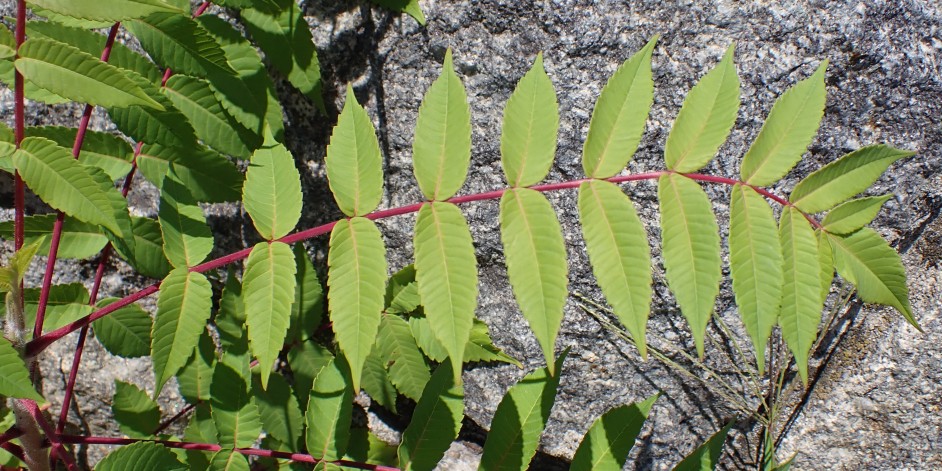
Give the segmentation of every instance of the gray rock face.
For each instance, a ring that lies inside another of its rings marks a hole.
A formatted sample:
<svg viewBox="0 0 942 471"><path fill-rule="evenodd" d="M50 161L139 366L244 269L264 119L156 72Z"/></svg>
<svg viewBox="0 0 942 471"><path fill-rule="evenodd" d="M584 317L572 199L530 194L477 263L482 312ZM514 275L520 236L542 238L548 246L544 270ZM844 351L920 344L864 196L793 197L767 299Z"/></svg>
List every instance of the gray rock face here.
<svg viewBox="0 0 942 471"><path fill-rule="evenodd" d="M742 157L778 96L828 58L828 104L820 131L800 165L771 191L785 196L800 178L842 155L867 144L883 143L916 151L917 155L893 166L871 192L894 194L873 226L904 252L914 311L926 333L918 333L894 311L852 303L837 310L836 320L812 359L810 391L794 378L777 431L782 432L780 458L796 455L794 469L937 469L942 448L942 346L931 339L941 333L940 259L942 192L942 8L931 0L872 1L734 2L721 0L677 3L570 0L538 1L420 1L429 21L427 27L358 2L315 0L304 2L323 66L329 120L317 114L310 102L284 82L278 88L286 107L288 143L304 175L305 206L302 227L318 225L340 217L327 188L323 159L327 140L348 81L373 118L387 162L385 208L422 200L411 169L412 135L421 98L440 71L446 48L451 48L472 109L472 166L462 195L504 188L499 149L502 108L539 50L557 90L561 119L556 161L546 182L582 179L581 153L595 101L609 76L653 35L661 35L653 57L655 98L645 135L626 171L636 173L663 169L663 144L686 94L735 41L743 104L731 136L704 173L735 178ZM715 314L732 333L712 323L706 357L712 377L680 352L694 353L691 335L665 283L659 256L659 218L654 184L641 182L624 186L646 224L655 257L655 295L647 341L693 374L692 378L654 359L642 362L635 348L582 309L575 295L569 301L556 351L570 347L557 401L542 444L539 469L565 467L592 421L610 408L662 392L631 456L628 469L668 469L731 419L737 419L721 465L725 469L753 469L759 443L757 422L747 416L760 408L749 378L739 372L752 367L732 359L739 344L751 356L726 276ZM527 372L542 365L542 353L510 293L499 235L497 201L462 206L473 231L481 283L477 316L488 323L495 342L526 367L481 365L465 373L466 415L485 430L503 393ZM88 433L107 434L112 375L147 387L147 363L107 367L114 359L101 352L85 362L78 409L92 413ZM588 262L576 212L576 193L571 191L548 194L559 214L569 254L570 291L604 303ZM381 221L393 270L412 262L413 215ZM214 256L252 241L236 208L208 207L216 233L225 233ZM481 439L470 432L449 453L443 470L476 467ZM61 361L66 369L72 352L64 347L44 362L47 392L55 401ZM77 117L69 108L31 107L28 115L45 124L75 124ZM728 189L707 185L724 237L728 226ZM146 282L122 271L108 287L118 296ZM137 210L152 215L157 203L142 190L131 200ZM318 261L326 261L326 239L308 242ZM12 121L11 93L3 89L1 115ZM95 268L85 261L61 280L71 281ZM167 415L180 401L163 406ZM837 303L837 287L829 305Z"/></svg>

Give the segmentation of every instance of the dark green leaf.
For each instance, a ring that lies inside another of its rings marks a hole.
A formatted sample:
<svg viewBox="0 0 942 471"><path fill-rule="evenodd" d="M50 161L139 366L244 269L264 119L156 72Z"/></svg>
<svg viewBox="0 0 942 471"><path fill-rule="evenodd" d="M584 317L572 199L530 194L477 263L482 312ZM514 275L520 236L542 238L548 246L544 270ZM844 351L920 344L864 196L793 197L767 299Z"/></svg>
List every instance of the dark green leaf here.
<svg viewBox="0 0 942 471"><path fill-rule="evenodd" d="M211 383L215 366L217 360L215 346L209 332L204 330L201 334L197 344L187 362L177 375L177 379L181 396L191 404L198 404L201 400L205 402L211 400ZM211 440L215 439L214 435Z"/></svg>
<svg viewBox="0 0 942 471"><path fill-rule="evenodd" d="M252 393L255 397L263 427L267 434L287 445L290 450L297 450L301 445L303 436L302 432L304 421L299 403L290 386L282 375L276 374L270 377L267 389L261 387L261 382L259 376L253 374Z"/></svg>
<svg viewBox="0 0 942 471"><path fill-rule="evenodd" d="M37 393L32 384L29 373L20 355L9 341L4 337L0 335L0 395L8 397L31 399L40 403L46 402L41 395Z"/></svg>
<svg viewBox="0 0 942 471"><path fill-rule="evenodd" d="M170 173L165 177L162 188L158 215L164 243L164 252L168 260L176 267L191 267L201 263L212 250L214 242L212 232L206 222L203 212L184 184L178 180L174 174Z"/></svg>
<svg viewBox="0 0 942 471"><path fill-rule="evenodd" d="M305 439L308 451L315 458L330 461L338 460L344 455L349 437L354 393L351 383L350 372L341 356L322 368L315 380L310 395L305 417L307 428Z"/></svg>
<svg viewBox="0 0 942 471"><path fill-rule="evenodd" d="M134 238L134 254L123 253L121 247L116 247L120 255L127 260L138 273L156 279L160 279L166 276L172 268L163 251L163 242L161 229L157 221L149 218L139 217L132 217L132 231Z"/></svg>
<svg viewBox="0 0 942 471"><path fill-rule="evenodd" d="M441 364L432 376L425 388L413 414L412 420L403 433L398 453L401 468L405 470L422 471L431 470L435 467L458 434L462 424L464 394L462 386L454 380L460 375L452 371L451 366L455 362L446 362Z"/></svg>
<svg viewBox="0 0 942 471"><path fill-rule="evenodd" d="M216 364L212 380L211 393L212 416L218 435L220 445L227 447L248 447L254 444L262 430L262 425L257 405L254 397L249 390L247 370L241 372L236 369L248 370L248 356L232 357L225 355L222 360ZM239 366L232 366L226 361L239 363Z"/></svg>
<svg viewBox="0 0 942 471"><path fill-rule="evenodd" d="M197 143L196 133L185 115L176 108L172 101L144 78L133 73L128 73L129 77L145 91L149 97L161 104L163 110L140 106L133 106L125 108L109 108L108 113L115 125L121 132L137 141L147 143L156 143L188 149L196 147Z"/></svg>
<svg viewBox="0 0 942 471"><path fill-rule="evenodd" d="M388 315L383 317L379 333L379 337L377 345L381 350L381 355L386 361L389 379L402 394L414 400L418 401L426 384L430 377L429 368L418 347L409 324L400 317L393 315Z"/></svg>
<svg viewBox="0 0 942 471"><path fill-rule="evenodd" d="M122 178L130 171L133 157L133 151L130 145L118 136L94 131L86 131L78 162L99 168L107 174L112 181ZM28 137L36 136L52 140L62 148L72 148L77 134L77 129L73 128L53 126L42 126L38 127L27 127L24 134Z"/></svg>
<svg viewBox="0 0 942 471"><path fill-rule="evenodd" d="M174 453L163 445L151 442L140 442L118 448L107 456L94 468L98 471L134 471L147 470L182 471L190 468L178 461Z"/></svg>
<svg viewBox="0 0 942 471"><path fill-rule="evenodd" d="M673 468L674 471L710 471L714 470L721 456L728 432L734 423L731 422L722 429L709 438L706 442L685 458L683 461Z"/></svg>
<svg viewBox="0 0 942 471"><path fill-rule="evenodd" d="M225 54L220 46L202 26L188 16L169 13L155 13L143 19L129 22L124 24L137 38L146 52L161 66L170 68L177 73L205 77L212 71L219 70L234 74L226 59Z"/></svg>
<svg viewBox="0 0 942 471"><path fill-rule="evenodd" d="M426 20L417 0L371 0L376 4L386 7L395 11L404 12L408 14L416 20L420 25L425 26Z"/></svg>
<svg viewBox="0 0 942 471"><path fill-rule="evenodd" d="M137 160L141 173L158 188L162 187L164 177L172 164L175 175L188 189L196 201L215 203L235 201L240 200L243 181L243 175L234 164L222 155L205 147L196 145L186 148L152 145L143 146Z"/></svg>
<svg viewBox="0 0 942 471"><path fill-rule="evenodd" d="M313 341L309 340L296 347L289 350L287 356L289 365L295 380L295 393L301 401L301 405L306 409L307 405L307 400L313 384L314 380L324 366L325 366L335 358L330 351Z"/></svg>
<svg viewBox="0 0 942 471"><path fill-rule="evenodd" d="M324 309L323 290L314 266L302 243L296 243L293 249L297 268L295 298L292 304L291 319L289 327L288 341L292 343L306 340L313 336L321 323Z"/></svg>
<svg viewBox="0 0 942 471"><path fill-rule="evenodd" d="M396 413L397 390L390 380L389 375L384 364L384 360L381 347L374 345L372 351L365 361L361 378L361 386L374 402L394 413Z"/></svg>
<svg viewBox="0 0 942 471"><path fill-rule="evenodd" d="M152 436L160 424L160 408L143 390L132 384L115 380L115 392L111 408L116 422L123 433L132 438L146 438Z"/></svg>
<svg viewBox="0 0 942 471"><path fill-rule="evenodd" d="M153 322L149 314L137 304L131 304L115 311L93 322L94 335L103 346L112 354L126 358L134 358L150 355L151 335ZM98 308L102 308L118 300L118 298L106 298L98 302Z"/></svg>
<svg viewBox="0 0 942 471"><path fill-rule="evenodd" d="M182 13L181 11L160 0L99 0L91 1L59 0L30 0L31 4L64 16L107 22L116 22L136 18L140 18L156 12Z"/></svg>
<svg viewBox="0 0 942 471"><path fill-rule="evenodd" d="M617 407L607 412L594 422L583 439L573 458L572 471L605 470L617 471L622 469L626 463L627 457L658 395L654 395L643 401Z"/></svg>
<svg viewBox="0 0 942 471"><path fill-rule="evenodd" d="M386 313L391 314L402 314L412 312L422 303L418 293L415 269L413 265L408 265L390 277L387 286L385 302L386 306Z"/></svg>

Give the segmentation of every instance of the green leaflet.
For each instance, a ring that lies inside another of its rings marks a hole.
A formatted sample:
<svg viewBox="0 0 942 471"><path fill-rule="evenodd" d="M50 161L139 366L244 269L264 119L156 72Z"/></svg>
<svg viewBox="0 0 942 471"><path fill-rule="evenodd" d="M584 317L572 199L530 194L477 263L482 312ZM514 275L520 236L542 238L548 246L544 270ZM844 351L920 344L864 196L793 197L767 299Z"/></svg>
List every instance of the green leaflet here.
<svg viewBox="0 0 942 471"><path fill-rule="evenodd" d="M361 381L361 385L363 389L370 397L373 402L396 414L397 410L396 403L398 395L395 387L390 380L385 364L385 360L382 355L381 349L375 344L374 347L365 361Z"/></svg>
<svg viewBox="0 0 942 471"><path fill-rule="evenodd" d="M320 68L310 28L297 4L288 2L288 7L279 13L269 14L255 8L243 9L241 13L243 22L271 64L279 71L286 76L292 85L315 102L320 109L324 110Z"/></svg>
<svg viewBox="0 0 942 471"><path fill-rule="evenodd" d="M817 131L824 112L826 96L824 77L827 64L825 59L812 76L795 84L779 98L773 106L757 137L743 159L740 175L743 181L754 186L764 186L774 184L798 163Z"/></svg>
<svg viewBox="0 0 942 471"><path fill-rule="evenodd" d="M295 298L293 303L289 328L288 341L292 343L306 340L314 335L321 323L324 309L323 289L311 260L302 243L296 243L293 250L297 268Z"/></svg>
<svg viewBox="0 0 942 471"><path fill-rule="evenodd" d="M520 308L541 345L548 367L553 368L555 342L563 317L563 310L568 295L567 256L561 229L552 206L541 193L525 188L516 188L505 192L500 201L500 215L501 237L504 248L509 279Z"/></svg>
<svg viewBox="0 0 942 471"><path fill-rule="evenodd" d="M414 244L415 248L415 264L419 291L428 319L437 339L441 342L450 356L456 384L460 382L463 352L469 336L477 303L477 268L473 244L467 223L457 206L443 202L435 202L421 206L416 224Z"/></svg>
<svg viewBox="0 0 942 471"><path fill-rule="evenodd" d="M174 267L191 267L201 263L212 250L213 246L213 234L206 222L202 209L197 204L185 185L178 180L174 174L170 173L165 178L162 186L159 211L158 215L164 243L164 253Z"/></svg>
<svg viewBox="0 0 942 471"><path fill-rule="evenodd" d="M398 467L397 450L371 433L367 428L361 427L354 427L351 431L350 441L349 441L346 455L344 459L365 463L382 465L394 467Z"/></svg>
<svg viewBox="0 0 942 471"><path fill-rule="evenodd" d="M685 100L666 142L665 157L668 169L676 172L687 173L699 170L710 162L728 135L735 122L740 102L739 96L740 86L733 58L734 46L731 45L718 65L701 79L692 89Z"/></svg>
<svg viewBox="0 0 942 471"><path fill-rule="evenodd" d="M204 275L194 272L188 272L184 266L175 269L162 281L157 302L157 311L153 328L151 350L156 382L154 398L159 394L165 382L174 375L185 365L200 337L210 316L212 301L212 290L208 281Z"/></svg>
<svg viewBox="0 0 942 471"><path fill-rule="evenodd" d="M62 259L72 258L79 259L84 259L92 257L98 254L108 241L107 237L102 234L100 228L96 225L83 222L73 218L65 218L60 238L60 243L57 253L57 258ZM24 217L24 237L26 245L42 240L37 250L42 253L48 253L54 224L57 217L56 214L42 214ZM0 236L13 241L14 235L14 221L0 222Z"/></svg>
<svg viewBox="0 0 942 471"><path fill-rule="evenodd" d="M730 209L730 231L729 236L730 270L736 302L743 322L754 346L759 374L764 374L766 344L777 321L783 285L783 258L776 224L772 210L762 196L746 185L736 184L732 190Z"/></svg>
<svg viewBox="0 0 942 471"><path fill-rule="evenodd" d="M584 437L573 458L571 470L576 471L601 470L621 470L625 464L629 453L654 403L659 396L656 394L643 401L617 407L608 411L595 421Z"/></svg>
<svg viewBox="0 0 942 471"><path fill-rule="evenodd" d="M518 361L500 350L491 341L487 324L475 318L473 322L469 340L465 347L463 360L465 363L472 362L486 362L499 361L513 364L520 368L524 367ZM432 360L438 362L445 361L448 357L448 353L435 336L426 317L416 317L409 318L409 324L416 342L421 350Z"/></svg>
<svg viewBox="0 0 942 471"><path fill-rule="evenodd" d="M106 43L107 36L94 31L64 25L54 21L39 22L35 21L27 24L27 35L33 38L42 37L68 44L96 57L100 56ZM151 83L160 83L162 73L150 60L119 42L114 42L112 46L107 63L119 68L133 71L143 76Z"/></svg>
<svg viewBox="0 0 942 471"><path fill-rule="evenodd" d="M881 304L894 307L915 327L922 331L914 317L909 303L905 269L902 264L900 256L878 233L868 228L864 228L847 236L837 236L828 234L828 239L833 250L835 265L839 274L856 286L858 295L864 302Z"/></svg>
<svg viewBox="0 0 942 471"><path fill-rule="evenodd" d="M259 361L262 385L267 388L268 380L275 361L284 344L290 320L291 305L294 299L296 266L294 262L294 256L289 246L279 242L261 242L256 244L248 258L243 276L243 286L242 297L247 317L248 336L252 352Z"/></svg>
<svg viewBox="0 0 942 471"><path fill-rule="evenodd" d="M130 170L133 157L133 150L127 142L117 135L91 131L86 131L78 161L83 164L100 168L114 181L124 177ZM28 137L43 137L53 141L61 147L71 149L75 141L77 129L73 128L54 126L42 126L38 127L27 127L24 134Z"/></svg>
<svg viewBox="0 0 942 471"><path fill-rule="evenodd" d="M385 298L386 308L385 312L388 314L402 314L409 313L417 309L421 303L415 279L416 274L414 265L408 265L391 276L388 281Z"/></svg>
<svg viewBox="0 0 942 471"><path fill-rule="evenodd" d="M147 106L160 109L161 105L152 99L119 69L100 60L72 46L49 39L38 38L25 41L18 50L19 56L15 62L16 69L35 84L65 98L94 105L110 107L125 107L135 105Z"/></svg>
<svg viewBox="0 0 942 471"><path fill-rule="evenodd" d="M47 104L58 104L67 103L71 101L39 86L29 80L25 80L24 87L25 97L30 100L41 102ZM14 61L0 60L0 82L4 83L11 89L15 87L15 70Z"/></svg>
<svg viewBox="0 0 942 471"><path fill-rule="evenodd" d="M211 398L211 383L217 361L216 354L216 347L208 330L204 330L201 334L198 342L187 362L177 376L180 395L190 404L196 404L202 401L208 404ZM214 433L211 439L216 438Z"/></svg>
<svg viewBox="0 0 942 471"><path fill-rule="evenodd" d="M294 159L284 145L268 142L253 154L251 164L246 173L246 179L243 188L243 203L257 230L265 239L272 240L281 238L293 230L301 216L302 197L299 172L295 166Z"/></svg>
<svg viewBox="0 0 942 471"><path fill-rule="evenodd" d="M115 380L115 391L111 407L115 419L122 433L132 438L146 438L152 436L160 424L160 408L143 390L132 384Z"/></svg>
<svg viewBox="0 0 942 471"><path fill-rule="evenodd" d="M537 183L545 178L555 156L559 119L558 105L554 88L544 68L542 52L536 58L532 67L520 81L507 103L504 113L501 137L501 163L510 185L514 187L526 187Z"/></svg>
<svg viewBox="0 0 942 471"><path fill-rule="evenodd" d="M782 332L782 336L794 356L803 382L807 383L807 369L809 352L817 336L823 302L821 295L821 270L818 258L817 242L814 231L802 213L792 207L785 207L780 218L779 232L784 258L784 281L779 322Z"/></svg>
<svg viewBox="0 0 942 471"><path fill-rule="evenodd" d="M371 0L376 4L394 10L407 13L417 21L420 25L425 26L426 22L426 19L417 0Z"/></svg>
<svg viewBox="0 0 942 471"><path fill-rule="evenodd" d="M34 241L14 252L3 269L10 276L4 281L5 285L0 285L0 291L13 291L12 286L21 284L27 272L29 266L41 245L39 241ZM26 290L24 297L30 291Z"/></svg>
<svg viewBox="0 0 942 471"><path fill-rule="evenodd" d="M555 371L545 368L535 370L516 383L503 397L495 413L484 447L479 469L488 471L497 470L527 470L539 443L541 434L546 426L556 395L563 363L568 352L567 349L555 363Z"/></svg>
<svg viewBox="0 0 942 471"><path fill-rule="evenodd" d="M623 169L635 151L643 133L644 127L653 99L653 85L651 67L651 55L658 38L655 36L639 51L621 65L603 89L593 111L588 135L583 150L583 168L587 176L594 178L607 178L615 175Z"/></svg>
<svg viewBox="0 0 942 471"><path fill-rule="evenodd" d="M242 285L236 276L234 268L230 268L213 322L217 329L221 346L225 351L239 355L247 354L249 348L246 332L246 317L245 308L242 297Z"/></svg>
<svg viewBox="0 0 942 471"><path fill-rule="evenodd" d="M425 388L413 414L412 420L403 433L398 453L401 468L405 471L430 471L435 467L458 434L462 423L464 393L461 385L454 380L461 373L452 371L452 362L444 362L438 367Z"/></svg>
<svg viewBox="0 0 942 471"><path fill-rule="evenodd" d="M162 187L164 177L172 165L175 175L186 187L196 201L215 203L235 201L241 199L241 193L244 177L237 167L228 159L222 155L203 146L195 145L183 148L149 144L142 147L137 159L140 172L158 188Z"/></svg>
<svg viewBox="0 0 942 471"><path fill-rule="evenodd" d="M288 363L294 376L295 386L295 393L301 401L300 405L306 410L308 397L313 385L314 379L323 368L330 362L334 360L334 356L325 348L310 339L289 350L287 355Z"/></svg>
<svg viewBox="0 0 942 471"><path fill-rule="evenodd" d="M819 229L815 231L818 248L818 255L821 279L821 303L825 303L830 292L834 276L834 254L826 232Z"/></svg>
<svg viewBox="0 0 942 471"><path fill-rule="evenodd" d="M93 309L89 304L89 293L81 283L68 283L70 284L51 285L44 318L43 331L48 332L81 318L91 313ZM36 316L41 292L41 288L28 288L22 291L24 299L24 317L27 325L35 325ZM5 310L0 309L0 314Z"/></svg>
<svg viewBox="0 0 942 471"><path fill-rule="evenodd" d="M661 205L663 254L667 280L691 328L699 357L703 357L703 341L706 327L712 314L722 274L721 267L719 229L711 209L710 200L697 183L681 175L672 173L658 178L658 197Z"/></svg>
<svg viewBox="0 0 942 471"><path fill-rule="evenodd" d="M297 450L301 446L303 423L303 418L299 403L290 386L282 375L277 374L270 377L267 390L261 387L260 379L257 375L253 375L252 392L255 398L263 427L268 435L287 445L289 450Z"/></svg>
<svg viewBox="0 0 942 471"><path fill-rule="evenodd" d="M46 402L41 395L35 390L30 379L28 371L22 359L17 351L9 341L4 337L0 335L0 395L8 397L31 399L40 403Z"/></svg>
<svg viewBox="0 0 942 471"><path fill-rule="evenodd" d="M385 315L382 320L377 346L381 351L381 355L387 363L389 379L402 394L416 401L421 398L423 389L430 379L430 370L422 354L419 350L415 339L408 323L400 317L393 315Z"/></svg>
<svg viewBox="0 0 942 471"><path fill-rule="evenodd" d="M121 308L97 320L93 324L95 337L112 354L126 358L134 358L150 355L151 335L153 322L149 314L137 304L132 304ZM98 308L102 308L118 300L118 298L106 298L97 303Z"/></svg>
<svg viewBox="0 0 942 471"><path fill-rule="evenodd" d="M366 215L376 208L382 196L383 180L382 160L378 143L372 123L365 110L357 102L352 87L348 83L344 107L333 130L327 150L326 163L328 179L331 191L341 210L349 217Z"/></svg>
<svg viewBox="0 0 942 471"><path fill-rule="evenodd" d="M581 184L579 192L579 211L583 235L596 278L614 312L621 322L629 331L642 357L646 359L646 324L649 316L652 291L651 259L647 233L630 200L618 186L605 181L595 180Z"/></svg>
<svg viewBox="0 0 942 471"><path fill-rule="evenodd" d="M339 346L349 362L354 391L359 391L359 383L364 363L374 344L384 304L385 284L387 274L386 255L381 234L373 222L364 218L357 217L338 221L331 232L328 260L328 296L330 316Z"/></svg>
<svg viewBox="0 0 942 471"><path fill-rule="evenodd" d="M186 117L193 126L197 134L206 144L220 152L240 158L248 158L253 150L261 144L261 138L241 124L227 113L215 96L208 82L183 75L174 75L167 82L162 91Z"/></svg>
<svg viewBox="0 0 942 471"><path fill-rule="evenodd" d="M419 109L413 145L414 170L416 179L425 197L434 201L443 201L455 195L465 181L470 160L471 134L470 111L464 87L454 70L450 48L445 55L442 74L433 83L427 92Z"/></svg>
<svg viewBox="0 0 942 471"><path fill-rule="evenodd" d="M844 235L854 232L868 224L874 219L884 203L894 196L891 194L881 196L865 197L848 201L837 206L826 215L821 224L827 233Z"/></svg>
<svg viewBox="0 0 942 471"><path fill-rule="evenodd" d="M187 15L168 13L155 13L143 19L128 22L123 25L137 37L145 51L161 66L170 68L177 73L205 77L212 71L221 71L234 74L226 59L225 54L220 46L200 24Z"/></svg>
<svg viewBox="0 0 942 471"><path fill-rule="evenodd" d="M730 422L719 431L712 435L708 440L689 455L680 463L673 468L674 471L710 471L714 470L721 456L728 432L735 422Z"/></svg>
<svg viewBox="0 0 942 471"><path fill-rule="evenodd" d="M118 448L109 454L94 468L98 471L119 471L152 470L181 471L190 469L187 465L179 462L175 454L168 448L160 444L152 442L140 442Z"/></svg>
<svg viewBox="0 0 942 471"><path fill-rule="evenodd" d="M16 42L13 33L5 26L0 27L0 60L7 60L15 57L16 53Z"/></svg>
<svg viewBox="0 0 942 471"><path fill-rule="evenodd" d="M13 156L13 162L26 184L45 202L54 208L85 222L104 226L113 232L122 233L115 218L108 197L88 171L86 167L74 159L68 151L58 146L52 141L37 137L23 139L20 147Z"/></svg>
<svg viewBox="0 0 942 471"><path fill-rule="evenodd" d="M31 4L61 15L89 20L108 22L117 22L135 18L140 18L158 12L182 13L181 11L159 0L104 0L86 1L64 0L30 0Z"/></svg>
<svg viewBox="0 0 942 471"><path fill-rule="evenodd" d="M341 356L325 366L316 377L309 398L305 420L307 428L305 440L309 453L316 458L328 461L335 461L344 455L349 438L353 400L355 394L352 388L348 370Z"/></svg>
<svg viewBox="0 0 942 471"><path fill-rule="evenodd" d="M111 119L122 133L140 142L149 143L157 143L189 149L197 147L196 133L185 115L178 110L170 99L144 78L139 75L129 72L128 76L138 84L147 93L149 97L161 104L163 110L140 106L133 106L125 108L109 108L108 113Z"/></svg>
<svg viewBox="0 0 942 471"><path fill-rule="evenodd" d="M115 188L114 183L102 170L96 167L86 167L88 174L97 183L109 202L113 217L120 231L111 231L107 230L103 232L109 239L113 246L120 247L124 252L128 253L133 251L134 239L132 235L132 222L129 213L127 199Z"/></svg>
<svg viewBox="0 0 942 471"><path fill-rule="evenodd" d="M249 392L248 377L248 358L244 356L237 356L227 355L215 366L212 379L211 394L212 417L218 436L219 444L224 447L249 447L254 444L262 430L262 425L255 397Z"/></svg>
<svg viewBox="0 0 942 471"><path fill-rule="evenodd" d="M227 449L223 449L214 454L211 460L210 468L214 471L250 471L250 466L248 460L243 454Z"/></svg>
<svg viewBox="0 0 942 471"><path fill-rule="evenodd" d="M913 155L913 152L896 149L883 145L872 145L848 154L809 175L796 185L788 200L805 213L816 213L829 209L866 189L879 178L889 165L899 159Z"/></svg>
<svg viewBox="0 0 942 471"><path fill-rule="evenodd" d="M158 222L152 219L141 217L132 217L132 230L134 241L132 254L123 252L121 247L115 246L121 256L126 259L137 272L145 276L157 279L165 277L172 268L163 251L163 245L162 232Z"/></svg>
<svg viewBox="0 0 942 471"><path fill-rule="evenodd" d="M211 443L217 441L217 432L213 423L209 401L203 403L197 404L184 432L183 439L187 441L198 443ZM190 450L186 450L186 461L189 466L191 471L205 471L209 469L211 456L206 451Z"/></svg>

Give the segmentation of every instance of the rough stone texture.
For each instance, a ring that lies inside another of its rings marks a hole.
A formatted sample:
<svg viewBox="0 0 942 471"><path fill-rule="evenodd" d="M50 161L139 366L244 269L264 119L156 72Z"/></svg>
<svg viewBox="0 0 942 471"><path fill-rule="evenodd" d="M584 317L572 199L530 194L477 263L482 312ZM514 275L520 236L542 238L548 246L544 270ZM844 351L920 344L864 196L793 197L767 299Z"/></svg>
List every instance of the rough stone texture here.
<svg viewBox="0 0 942 471"><path fill-rule="evenodd" d="M535 1L420 1L429 21L427 27L354 1L314 0L303 3L318 46L331 119L323 119L308 101L282 81L278 90L287 107L288 143L304 173L305 213L301 226L308 227L338 218L326 185L323 157L332 121L341 105L343 87L350 82L374 119L387 163L385 208L412 203L422 198L411 172L411 141L421 97L439 73L446 48L453 48L457 70L467 89L472 113L473 147L471 171L462 193L488 191L505 185L498 160L501 112L515 85L540 50L558 92L561 119L557 159L547 181L581 178L581 151L595 101L610 74L653 35L662 35L653 55L655 99L643 141L627 169L632 173L663 169L662 146L686 93L734 41L742 88L742 108L731 136L705 173L735 177L740 160L778 95L798 80L807 77L823 59L829 59L827 107L822 127L803 162L772 190L785 195L802 176L860 146L880 142L917 151L916 156L894 165L871 192L895 194L873 225L902 251L911 283L913 309L926 333L918 333L893 311L853 303L840 311L833 328L812 359L812 390L804 393L798 384L786 401L786 415L791 414L780 457L796 454L795 469L936 469L940 467L942 347L931 339L940 334L940 261L942 190L939 159L942 154L942 8L934 0L758 2L710 1L677 3L573 0ZM612 334L570 300L557 347L572 347L548 430L543 439L539 469L552 469L571 456L592 420L612 407L663 391L631 456L630 469L667 469L731 418L739 416L721 466L726 469L752 469L758 445L756 425L717 392L717 382L674 351L671 357L714 386L709 389L654 360L642 363L634 348ZM526 371L507 366L475 368L465 374L468 418L486 429L499 400L512 383L542 363L542 355L510 293L498 231L496 201L463 206L473 230L482 284L477 316L488 323L497 344L526 365ZM93 433L107 432L112 375L149 387L146 362L119 365L104 352L86 359L81 394ZM655 301L647 338L654 347L692 352L692 340L667 288L659 260L655 261ZM570 252L570 290L600 301L575 214L575 192L549 195L561 218ZM251 229L234 208L209 208L214 229L223 232L216 255L252 241ZM735 391L748 391L749 383L729 360L735 343L711 325L717 343L707 345L707 362ZM392 270L411 262L413 216L382 222ZM660 240L654 185L643 182L626 186L654 241ZM480 452L480 434L469 432L449 453L444 469L473 468ZM31 106L27 114L34 123L77 123L76 108ZM715 311L741 342L743 337L727 280ZM67 345L44 364L47 391L54 399L60 365L72 350ZM143 283L121 270L108 289L120 295ZM725 233L727 190L707 187ZM153 215L156 202L142 190L131 199L136 211ZM5 89L0 96L0 114L11 120L12 95ZM85 275L95 268L89 261L68 266L63 273ZM325 260L325 240L308 243L320 263ZM756 410L759 400L743 392L745 408ZM178 401L165 403L164 414L172 413Z"/></svg>

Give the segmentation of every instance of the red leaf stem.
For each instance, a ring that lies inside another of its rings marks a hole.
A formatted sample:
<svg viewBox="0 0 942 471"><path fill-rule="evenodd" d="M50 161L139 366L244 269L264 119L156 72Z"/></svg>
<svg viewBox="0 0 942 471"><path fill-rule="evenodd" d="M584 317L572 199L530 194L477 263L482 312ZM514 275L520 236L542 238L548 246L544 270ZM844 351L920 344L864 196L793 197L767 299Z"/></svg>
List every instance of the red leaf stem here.
<svg viewBox="0 0 942 471"><path fill-rule="evenodd" d="M23 433L19 428L14 425L10 427L10 428L0 435L0 444L4 444L8 442L21 436Z"/></svg>
<svg viewBox="0 0 942 471"><path fill-rule="evenodd" d="M158 435L166 429L176 421L194 409L199 402L192 404L188 404L179 412L169 419L161 423L153 433L153 435Z"/></svg>
<svg viewBox="0 0 942 471"><path fill-rule="evenodd" d="M24 78L18 69L14 69L14 124L15 144L18 149L24 137L25 127L25 109ZM18 171L14 171L14 205L15 209L14 220L14 242L15 250L19 250L23 246L24 240L25 186ZM15 42L18 58L18 49L25 40L26 8L26 0L17 0L17 6L15 32Z"/></svg>
<svg viewBox="0 0 942 471"><path fill-rule="evenodd" d="M44 417L42 412L36 402L28 399L17 399L20 405L29 412L33 418L42 429L52 446L53 452L59 459L63 460L70 471L78 471L79 469L74 459L60 440L59 436Z"/></svg>

